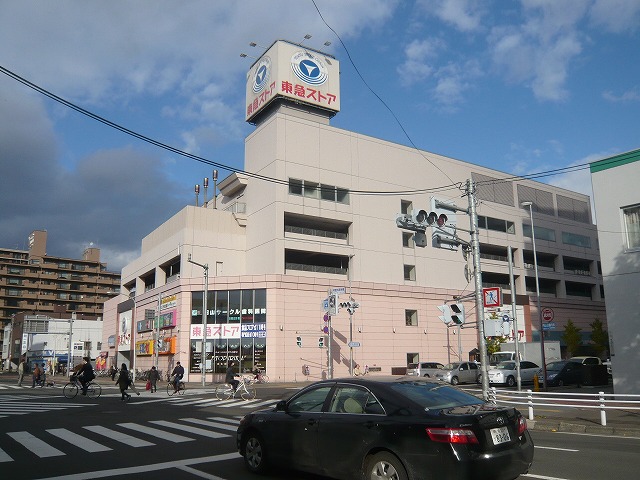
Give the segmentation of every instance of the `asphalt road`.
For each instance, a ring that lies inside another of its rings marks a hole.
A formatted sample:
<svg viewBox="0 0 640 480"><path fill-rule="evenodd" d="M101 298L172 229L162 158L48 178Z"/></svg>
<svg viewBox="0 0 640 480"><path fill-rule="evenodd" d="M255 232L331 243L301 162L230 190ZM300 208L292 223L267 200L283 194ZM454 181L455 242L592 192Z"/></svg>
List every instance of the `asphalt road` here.
<svg viewBox="0 0 640 480"><path fill-rule="evenodd" d="M257 400L251 403L238 400L225 403L216 400L211 389L190 388L184 396L168 397L165 390L153 394L144 391L127 403L121 402L119 392L106 381L102 396L96 400L80 397L70 400L63 397L61 388L32 389L15 387L1 379L0 384L0 470L2 478L25 479L64 478L68 479L125 478L183 479L245 480L258 478L245 471L242 460L236 452L235 429L241 416L252 409L274 404L278 399L289 396L294 391L291 386L259 385ZM523 479L534 478L549 480L600 480L604 478L635 478L640 467L640 438L585 435L556 432L532 431L536 447L533 468ZM301 474L294 472L276 472L260 479L301 479Z"/></svg>

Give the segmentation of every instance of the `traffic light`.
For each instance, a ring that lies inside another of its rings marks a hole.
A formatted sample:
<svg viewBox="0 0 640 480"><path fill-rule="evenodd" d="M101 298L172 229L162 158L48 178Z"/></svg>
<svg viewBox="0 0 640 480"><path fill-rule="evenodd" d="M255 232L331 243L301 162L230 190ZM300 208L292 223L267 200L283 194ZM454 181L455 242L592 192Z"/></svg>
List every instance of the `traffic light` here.
<svg viewBox="0 0 640 480"><path fill-rule="evenodd" d="M302 340L301 336L297 336L297 345L298 347L302 347Z"/></svg>
<svg viewBox="0 0 640 480"><path fill-rule="evenodd" d="M417 225L422 226L426 226L426 224L428 217L428 213L424 210L417 210L412 213L412 221Z"/></svg>
<svg viewBox="0 0 640 480"><path fill-rule="evenodd" d="M330 316L335 315L337 315L339 311L338 307L337 296L336 294L330 294L328 298L329 304L329 308L328 313Z"/></svg>
<svg viewBox="0 0 640 480"><path fill-rule="evenodd" d="M426 221L429 226L437 225L439 227L444 227L448 220L448 216L444 213L439 213L432 210L427 217Z"/></svg>
<svg viewBox="0 0 640 480"><path fill-rule="evenodd" d="M318 347L320 348L324 348L325 344L325 337L323 336L318 338Z"/></svg>
<svg viewBox="0 0 640 480"><path fill-rule="evenodd" d="M465 314L464 305L461 303L455 303L450 306L451 312L451 319L453 323L457 325L461 325L465 323Z"/></svg>
<svg viewBox="0 0 640 480"><path fill-rule="evenodd" d="M451 312L449 306L445 304L446 305L437 306L437 308L441 311L442 315L439 316L439 319L446 325L450 324L452 321Z"/></svg>
<svg viewBox="0 0 640 480"><path fill-rule="evenodd" d="M346 308L349 314L352 315L355 313L356 309L360 307L359 303L351 299L352 300L346 302L342 302L338 305L342 308Z"/></svg>

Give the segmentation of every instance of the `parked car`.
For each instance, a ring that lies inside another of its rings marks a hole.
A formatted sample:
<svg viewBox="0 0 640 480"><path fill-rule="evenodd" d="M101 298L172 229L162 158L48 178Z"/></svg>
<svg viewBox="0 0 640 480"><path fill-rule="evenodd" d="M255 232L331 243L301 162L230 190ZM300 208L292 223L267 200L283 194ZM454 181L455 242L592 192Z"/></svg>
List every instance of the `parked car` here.
<svg viewBox="0 0 640 480"><path fill-rule="evenodd" d="M457 362L455 363L451 363L444 366L441 372L437 372L435 376L438 380L444 381L453 385L456 385L460 383L480 383L481 376L478 363L472 362Z"/></svg>
<svg viewBox="0 0 640 480"><path fill-rule="evenodd" d="M288 399L279 401L275 407L254 412L242 417L237 432L237 446L247 469L255 473L263 473L269 469L282 467L345 480L359 479L370 480L383 478L403 480L436 479L512 480L529 471L533 458L533 442L521 413L513 407L493 405L454 387L417 376L372 376L319 381L308 386Z"/></svg>
<svg viewBox="0 0 640 480"><path fill-rule="evenodd" d="M578 362L584 365L600 365L603 363L601 359L597 357L591 356L577 356L569 358L569 361Z"/></svg>
<svg viewBox="0 0 640 480"><path fill-rule="evenodd" d="M434 375L444 368L443 364L436 362L419 362L417 363L410 363L407 368L407 375L413 375L430 378L436 376Z"/></svg>
<svg viewBox="0 0 640 480"><path fill-rule="evenodd" d="M583 365L579 362L566 360L548 363L546 367L547 373L547 386L560 386L572 384L581 385L582 381L582 369ZM542 386L544 383L544 376L543 371L541 368L538 372L538 380Z"/></svg>
<svg viewBox="0 0 640 480"><path fill-rule="evenodd" d="M491 368L488 372L489 384L502 384L511 387L515 386L517 382L517 369L516 362L512 361L505 361L507 362L502 362ZM520 361L520 375L522 383L532 383L540 368L537 364L529 361Z"/></svg>

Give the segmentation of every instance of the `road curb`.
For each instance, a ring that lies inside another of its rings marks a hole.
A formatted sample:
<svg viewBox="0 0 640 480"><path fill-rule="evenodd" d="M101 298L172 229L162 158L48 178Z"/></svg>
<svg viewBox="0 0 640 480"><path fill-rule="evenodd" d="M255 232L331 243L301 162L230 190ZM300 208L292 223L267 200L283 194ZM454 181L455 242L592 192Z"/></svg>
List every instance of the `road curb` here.
<svg viewBox="0 0 640 480"><path fill-rule="evenodd" d="M553 421L536 419L532 420L527 419L527 425L530 430L559 432L580 433L598 435L620 436L629 437L636 437L640 438L640 429L627 427L613 426L590 425L561 421Z"/></svg>

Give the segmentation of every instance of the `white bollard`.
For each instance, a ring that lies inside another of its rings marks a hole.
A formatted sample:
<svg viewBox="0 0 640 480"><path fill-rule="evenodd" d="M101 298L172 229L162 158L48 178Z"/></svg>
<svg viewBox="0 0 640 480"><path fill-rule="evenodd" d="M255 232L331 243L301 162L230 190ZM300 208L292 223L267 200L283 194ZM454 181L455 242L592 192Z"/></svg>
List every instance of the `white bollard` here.
<svg viewBox="0 0 640 480"><path fill-rule="evenodd" d="M605 427L607 423L606 419L606 415L605 402L604 392L600 391L602 392L599 392L600 398L600 417L601 425Z"/></svg>

